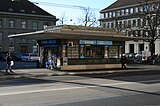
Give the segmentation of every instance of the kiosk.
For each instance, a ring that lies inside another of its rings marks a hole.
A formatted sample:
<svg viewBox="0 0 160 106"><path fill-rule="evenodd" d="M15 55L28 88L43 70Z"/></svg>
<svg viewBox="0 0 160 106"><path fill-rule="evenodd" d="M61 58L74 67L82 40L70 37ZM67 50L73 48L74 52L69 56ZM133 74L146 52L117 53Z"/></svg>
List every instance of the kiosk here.
<svg viewBox="0 0 160 106"><path fill-rule="evenodd" d="M41 58L40 61L42 68L47 60L58 61L55 59L59 59L61 64L60 69L61 70L91 70L96 69L117 68L121 68L120 59L122 53L123 55L125 48L125 41L128 40L137 40L137 39L141 40L144 38L131 37L127 37L121 32L118 33L111 29L99 28L91 27L77 26L65 25L63 26L59 26L49 27L45 30L27 33L13 35L9 35L9 37L14 38L32 39L37 40L37 42L39 46L39 54Z"/></svg>

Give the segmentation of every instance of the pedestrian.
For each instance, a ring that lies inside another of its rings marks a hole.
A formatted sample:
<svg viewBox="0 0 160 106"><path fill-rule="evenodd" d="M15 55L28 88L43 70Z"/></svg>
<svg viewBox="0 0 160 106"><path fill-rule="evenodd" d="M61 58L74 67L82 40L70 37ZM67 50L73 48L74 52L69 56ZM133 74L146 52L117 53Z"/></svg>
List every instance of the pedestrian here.
<svg viewBox="0 0 160 106"><path fill-rule="evenodd" d="M126 65L124 65L128 62L127 61L125 54L124 53L121 57L120 61L121 63L121 67L122 69L126 69Z"/></svg>
<svg viewBox="0 0 160 106"><path fill-rule="evenodd" d="M50 69L50 66L51 64L49 60L47 62L46 60L45 66L46 64L46 69Z"/></svg>
<svg viewBox="0 0 160 106"><path fill-rule="evenodd" d="M58 69L60 70L61 62L61 60L59 56L57 59L57 66L56 64L57 68Z"/></svg>
<svg viewBox="0 0 160 106"><path fill-rule="evenodd" d="M57 60L56 55L53 55L52 58L53 64L53 68L56 69L57 67Z"/></svg>
<svg viewBox="0 0 160 106"><path fill-rule="evenodd" d="M13 61L10 53L7 53L6 60L7 68L6 66L6 70L7 74L9 69L11 73L13 73L12 68Z"/></svg>

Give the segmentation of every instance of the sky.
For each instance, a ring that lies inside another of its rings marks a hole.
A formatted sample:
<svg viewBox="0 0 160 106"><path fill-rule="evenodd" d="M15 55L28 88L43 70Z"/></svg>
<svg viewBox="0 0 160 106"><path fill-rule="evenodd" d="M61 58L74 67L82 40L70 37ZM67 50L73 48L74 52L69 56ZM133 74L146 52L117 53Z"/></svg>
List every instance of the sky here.
<svg viewBox="0 0 160 106"><path fill-rule="evenodd" d="M91 8L90 9L91 11L95 13L97 18L99 19L100 16L99 11L105 8L115 2L117 0L94 0L96 1L92 0L45 0L47 1L41 0L28 0L34 3L38 6L40 7L51 14L55 16L59 19L60 18L63 16L64 16L66 21L65 20L65 24L72 25L77 25L79 23L78 20L79 18L83 16L84 12L83 11L83 7Z"/></svg>

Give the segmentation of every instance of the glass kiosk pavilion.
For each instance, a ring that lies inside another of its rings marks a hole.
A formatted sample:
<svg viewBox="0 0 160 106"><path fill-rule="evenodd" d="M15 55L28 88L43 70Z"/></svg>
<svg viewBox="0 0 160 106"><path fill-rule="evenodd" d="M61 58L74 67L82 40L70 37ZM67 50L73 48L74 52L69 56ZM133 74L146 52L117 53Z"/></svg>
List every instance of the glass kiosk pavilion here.
<svg viewBox="0 0 160 106"><path fill-rule="evenodd" d="M43 68L44 66L46 61L52 57L53 56L58 58L61 60L61 64L60 69L63 70L91 70L96 69L117 68L121 68L120 59L122 53L123 55L125 48L125 41L130 40L143 40L143 38L131 37L127 37L122 33L118 32L118 33L111 29L98 28L94 27L75 26L67 25L62 25L64 26L59 26L49 27L45 30L27 33L11 35L8 37L15 38L30 39L37 40L37 42L39 46L40 63Z"/></svg>

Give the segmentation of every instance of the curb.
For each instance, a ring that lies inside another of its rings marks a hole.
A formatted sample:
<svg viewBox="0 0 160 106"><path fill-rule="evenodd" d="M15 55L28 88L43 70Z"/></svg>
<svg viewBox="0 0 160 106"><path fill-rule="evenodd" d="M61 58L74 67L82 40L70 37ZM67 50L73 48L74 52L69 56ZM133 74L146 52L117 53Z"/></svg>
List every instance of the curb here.
<svg viewBox="0 0 160 106"><path fill-rule="evenodd" d="M26 73L15 75L8 75L0 76L0 79L17 79L24 78L39 77L43 77L56 76L75 75L105 75L109 74L107 75L118 74L134 74L134 73L138 75L141 74L154 74L152 73L156 74L160 74L160 70L140 70L136 71L132 70L119 70L115 71L96 71L92 72L94 71L90 72L62 72L56 73L40 74L26 74L28 73L24 74Z"/></svg>

